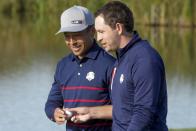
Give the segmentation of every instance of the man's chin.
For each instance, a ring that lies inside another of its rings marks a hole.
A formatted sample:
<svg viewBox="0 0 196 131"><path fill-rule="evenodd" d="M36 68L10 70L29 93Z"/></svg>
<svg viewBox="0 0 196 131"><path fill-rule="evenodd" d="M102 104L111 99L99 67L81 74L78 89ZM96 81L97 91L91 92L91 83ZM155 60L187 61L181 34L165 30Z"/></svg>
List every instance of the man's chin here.
<svg viewBox="0 0 196 131"><path fill-rule="evenodd" d="M72 53L76 56L80 56L80 53L76 52L74 52Z"/></svg>
<svg viewBox="0 0 196 131"><path fill-rule="evenodd" d="M103 49L107 52L113 52L116 51L110 48L105 48Z"/></svg>
<svg viewBox="0 0 196 131"><path fill-rule="evenodd" d="M108 52L112 51L108 48L105 48L103 49L107 52Z"/></svg>

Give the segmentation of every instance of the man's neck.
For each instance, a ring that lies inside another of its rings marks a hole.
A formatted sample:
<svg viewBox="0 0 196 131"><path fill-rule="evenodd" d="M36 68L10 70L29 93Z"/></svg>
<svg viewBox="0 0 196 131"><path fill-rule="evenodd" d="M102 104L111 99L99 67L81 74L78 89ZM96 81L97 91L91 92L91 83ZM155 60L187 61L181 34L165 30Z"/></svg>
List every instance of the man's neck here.
<svg viewBox="0 0 196 131"><path fill-rule="evenodd" d="M80 60L84 58L88 53L93 46L94 42L95 41L91 41L88 45L88 47L86 47L86 49L85 53L79 56L77 56Z"/></svg>
<svg viewBox="0 0 196 131"><path fill-rule="evenodd" d="M129 43L132 38L132 34L131 33L127 33L123 35L122 35L120 39L120 44L119 48L123 48Z"/></svg>

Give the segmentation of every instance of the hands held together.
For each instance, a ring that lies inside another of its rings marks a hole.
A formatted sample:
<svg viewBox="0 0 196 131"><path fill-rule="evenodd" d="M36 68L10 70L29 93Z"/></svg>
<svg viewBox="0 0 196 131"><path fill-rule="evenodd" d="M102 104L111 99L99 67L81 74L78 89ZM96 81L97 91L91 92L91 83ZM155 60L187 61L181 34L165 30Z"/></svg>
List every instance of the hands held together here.
<svg viewBox="0 0 196 131"><path fill-rule="evenodd" d="M66 108L60 109L61 108L56 108L54 112L54 118L57 124L64 124L66 120L70 120L75 123L81 123L86 122L91 119L90 112L90 108L88 107L80 107L76 108L69 108L71 109Z"/></svg>

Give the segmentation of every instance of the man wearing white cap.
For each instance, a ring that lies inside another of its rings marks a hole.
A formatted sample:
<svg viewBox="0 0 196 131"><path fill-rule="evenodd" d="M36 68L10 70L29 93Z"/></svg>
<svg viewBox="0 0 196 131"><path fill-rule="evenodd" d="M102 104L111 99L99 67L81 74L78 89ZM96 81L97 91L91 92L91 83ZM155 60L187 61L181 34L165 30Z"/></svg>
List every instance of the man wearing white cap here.
<svg viewBox="0 0 196 131"><path fill-rule="evenodd" d="M109 85L112 69L115 59L104 51L102 48L100 48L94 39L95 30L94 27L94 18L92 14L86 8L79 6L74 6L62 12L61 19L61 28L56 34L60 33L64 33L65 40L66 46L70 49L72 53L60 60L57 65L56 70L54 77L54 81L48 97L47 101L45 105L45 110L47 117L58 124L63 124L67 120L66 127L66 131L96 131L94 130L103 131L111 131L111 120L96 119L92 119L84 123L74 123L70 120L73 115L78 115L73 112L69 112L67 108L79 107L88 106L102 106L104 105L110 107L111 103L109 93Z"/></svg>

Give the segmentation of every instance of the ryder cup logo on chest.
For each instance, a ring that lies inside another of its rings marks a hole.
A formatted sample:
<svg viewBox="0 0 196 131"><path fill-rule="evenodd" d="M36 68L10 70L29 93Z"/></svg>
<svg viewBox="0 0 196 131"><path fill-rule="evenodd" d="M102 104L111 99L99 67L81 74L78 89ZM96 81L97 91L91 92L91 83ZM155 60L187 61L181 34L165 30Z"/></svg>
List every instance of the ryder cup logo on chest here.
<svg viewBox="0 0 196 131"><path fill-rule="evenodd" d="M124 80L124 76L125 75L121 74L120 79L120 83L122 84Z"/></svg>
<svg viewBox="0 0 196 131"><path fill-rule="evenodd" d="M95 73L91 71L87 73L86 78L89 82L90 81L94 79L95 77Z"/></svg>

